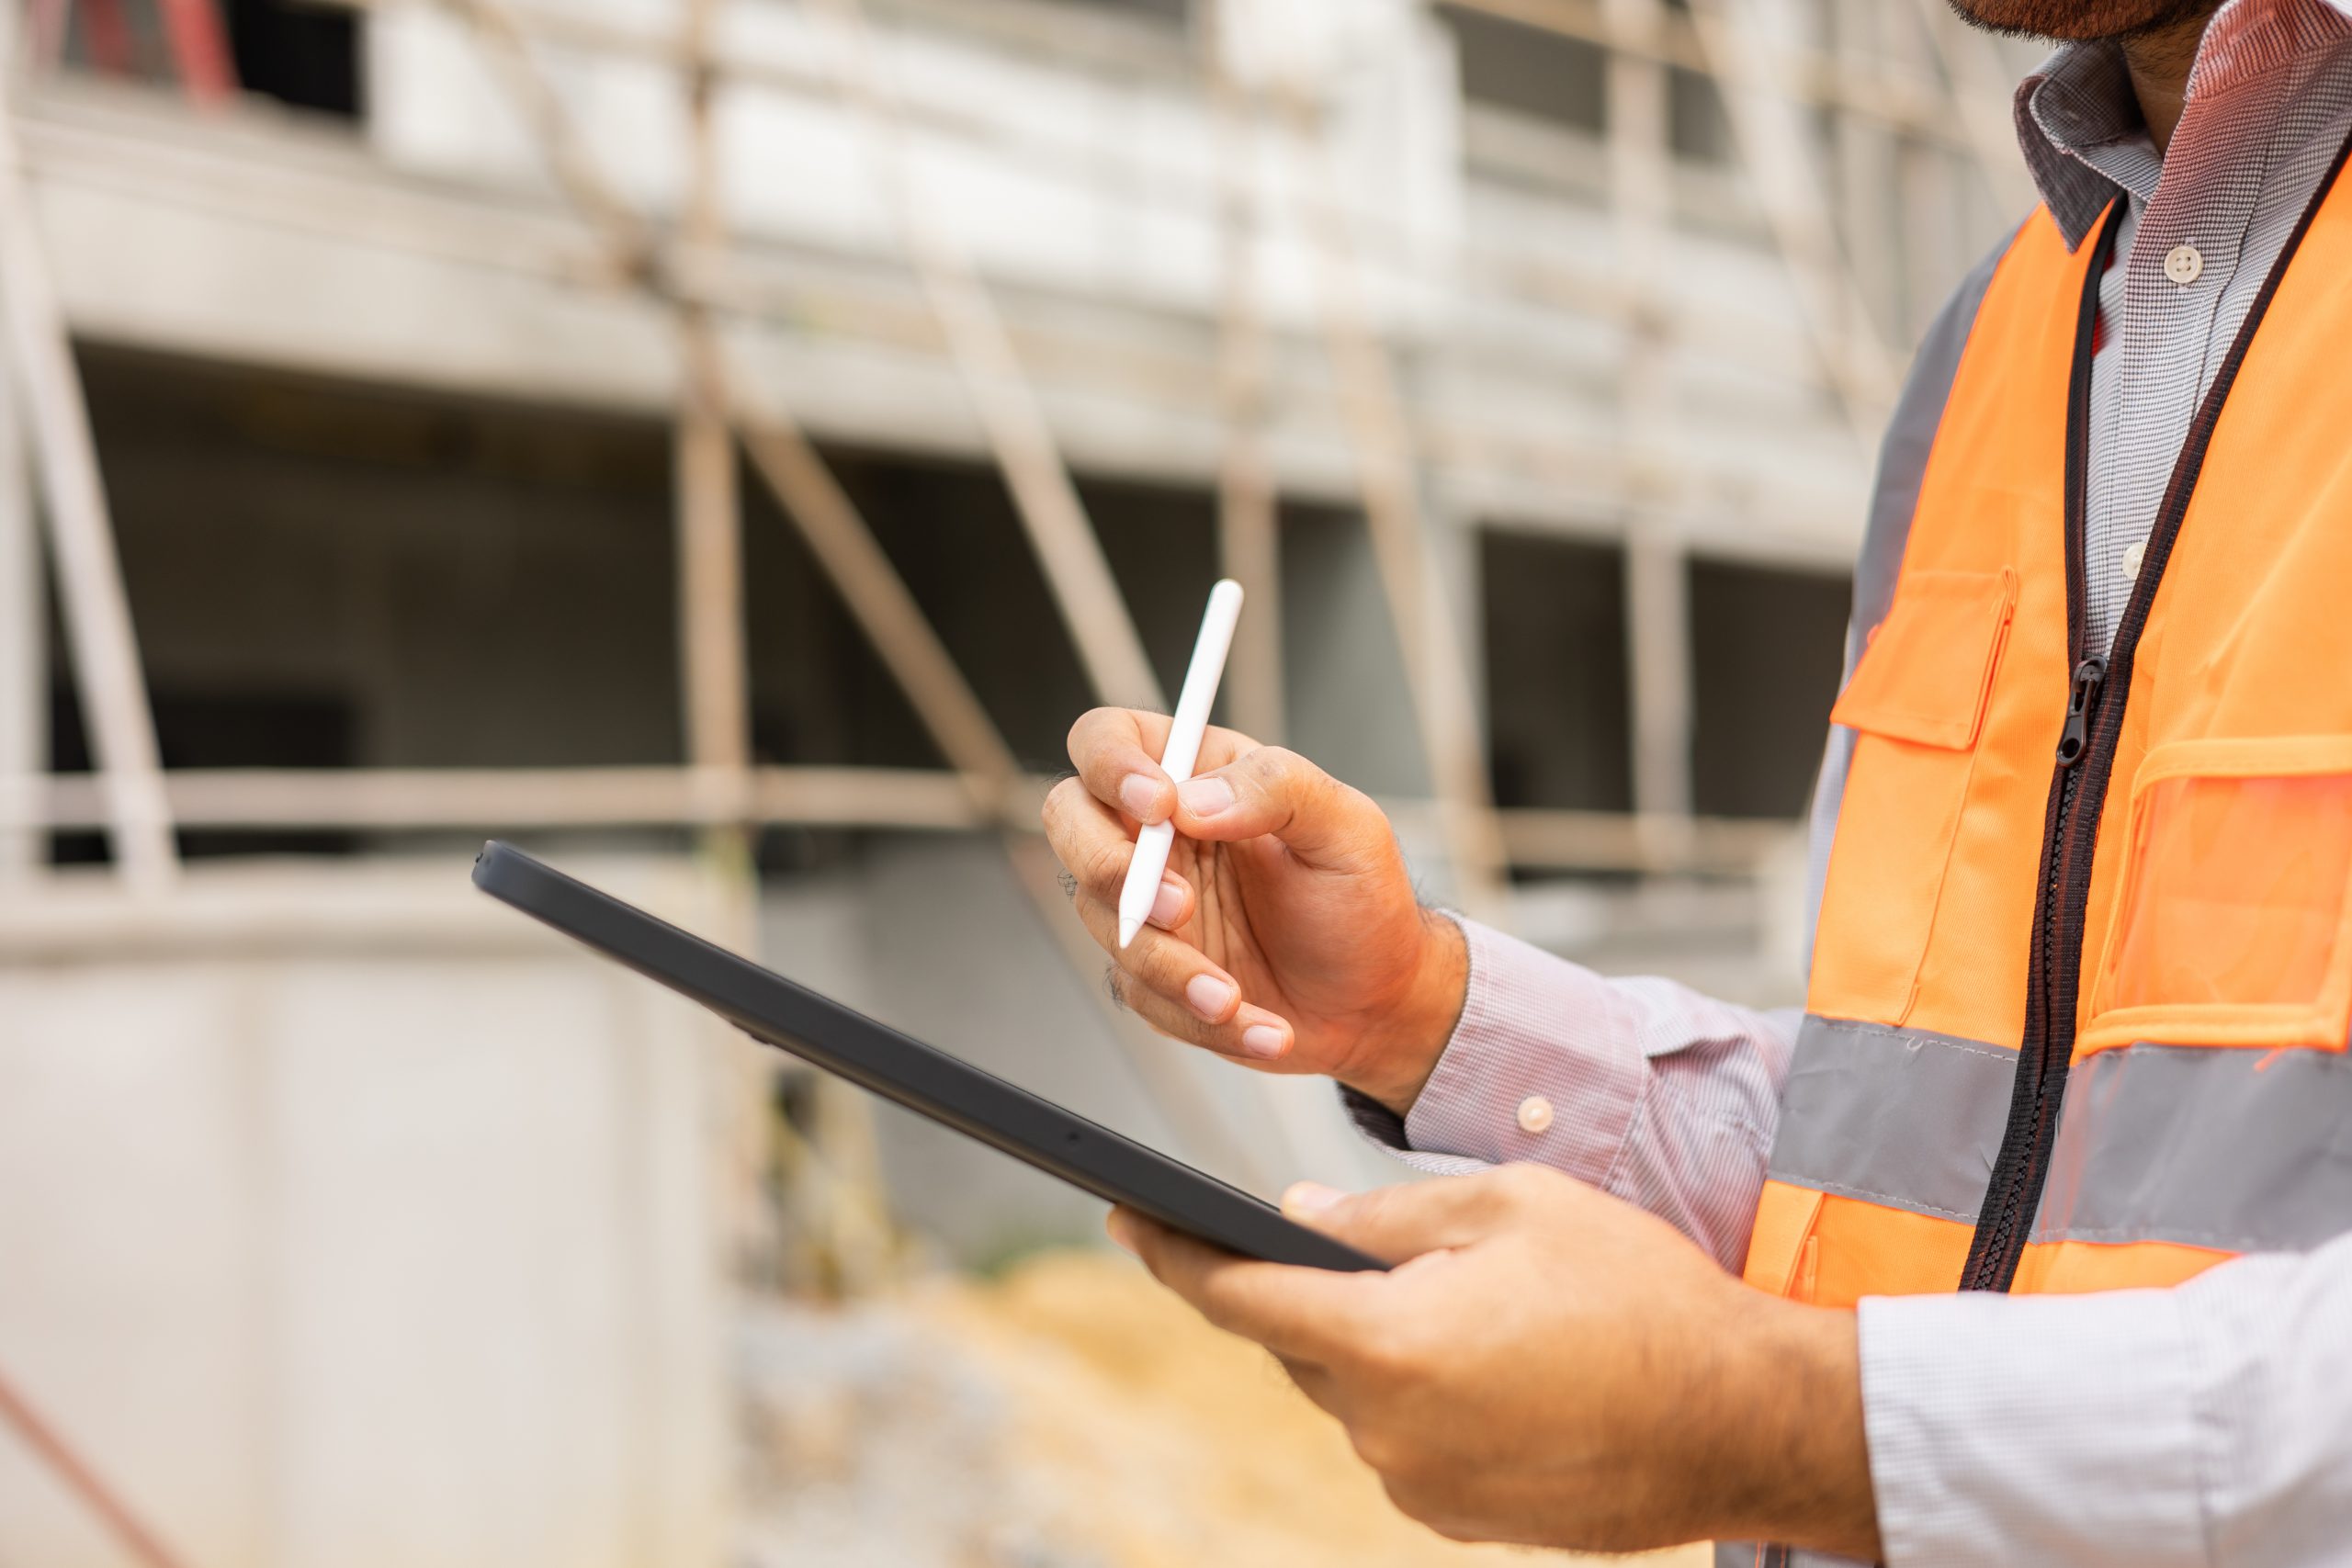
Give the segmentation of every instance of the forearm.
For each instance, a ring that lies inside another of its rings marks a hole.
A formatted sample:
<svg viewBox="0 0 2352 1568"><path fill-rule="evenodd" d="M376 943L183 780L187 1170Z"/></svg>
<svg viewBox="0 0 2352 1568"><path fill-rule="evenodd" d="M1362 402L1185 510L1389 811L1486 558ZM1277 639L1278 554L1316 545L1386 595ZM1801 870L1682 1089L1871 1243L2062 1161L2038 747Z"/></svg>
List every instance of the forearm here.
<svg viewBox="0 0 2352 1568"><path fill-rule="evenodd" d="M1713 1539L1770 1540L1871 1563L1882 1556L1868 1447L1856 1317L1852 1312L1813 1308L1747 1292L1740 1328L1723 1337L1724 1371L1702 1418L1713 1426L1690 1450L1707 1459L1709 1510L1699 1523Z"/></svg>

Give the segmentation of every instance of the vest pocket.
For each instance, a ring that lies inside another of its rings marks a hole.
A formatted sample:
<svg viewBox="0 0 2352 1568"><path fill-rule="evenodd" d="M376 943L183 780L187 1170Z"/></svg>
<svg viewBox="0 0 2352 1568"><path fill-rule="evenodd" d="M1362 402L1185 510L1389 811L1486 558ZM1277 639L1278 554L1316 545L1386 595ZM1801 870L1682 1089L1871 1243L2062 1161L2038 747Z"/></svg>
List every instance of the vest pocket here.
<svg viewBox="0 0 2352 1568"><path fill-rule="evenodd" d="M1831 713L1832 723L1936 749L1966 750L1974 745L2015 600L2015 574L2006 570L1996 572L1917 570L1903 577L1886 619L1877 629Z"/></svg>
<svg viewBox="0 0 2352 1568"><path fill-rule="evenodd" d="M1975 747L2013 614L2018 586L2014 572L1909 571L1831 714L1832 722L1858 732L1840 806L1816 939L1809 1010L1824 1015L1898 1025L1907 1015L1932 928L1975 758Z"/></svg>
<svg viewBox="0 0 2352 1568"><path fill-rule="evenodd" d="M2122 878L2076 1054L2153 1041L2168 1043L2345 1050L2352 1010L2352 736L2181 740L2152 749L2133 782Z"/></svg>

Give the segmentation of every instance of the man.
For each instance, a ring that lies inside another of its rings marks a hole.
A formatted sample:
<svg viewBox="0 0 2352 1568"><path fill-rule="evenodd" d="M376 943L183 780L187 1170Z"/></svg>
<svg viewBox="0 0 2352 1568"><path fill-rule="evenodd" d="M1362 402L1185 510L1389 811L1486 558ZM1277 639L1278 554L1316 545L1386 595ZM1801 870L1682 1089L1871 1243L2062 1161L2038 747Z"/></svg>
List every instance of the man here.
<svg viewBox="0 0 2352 1568"><path fill-rule="evenodd" d="M1603 1548L1752 1539L1725 1562L2288 1564L2352 1561L2352 456L2339 364L2352 340L2352 183L2336 180L2352 122L2352 18L2317 0L1957 0L1977 23L2063 40L2017 96L2020 140L2045 204L1965 281L1926 342L1889 432L1858 580L1849 663L1814 820L1817 919L1805 1016L1757 1014L1654 980L1608 981L1485 930L1419 909L1387 825L1369 800L1295 756L1213 731L1198 778L1174 788L1154 764L1165 720L1108 709L1082 718L1046 818L1090 929L1107 946L1135 826L1173 817L1181 836L1151 927L1117 961L1119 994L1159 1030L1261 1068L1336 1077L1367 1131L1450 1179L1350 1197L1296 1189L1292 1213L1402 1267L1350 1277L1237 1260L1122 1213L1114 1234L1216 1323L1265 1343L1348 1431L1401 1507L1453 1536Z"/></svg>

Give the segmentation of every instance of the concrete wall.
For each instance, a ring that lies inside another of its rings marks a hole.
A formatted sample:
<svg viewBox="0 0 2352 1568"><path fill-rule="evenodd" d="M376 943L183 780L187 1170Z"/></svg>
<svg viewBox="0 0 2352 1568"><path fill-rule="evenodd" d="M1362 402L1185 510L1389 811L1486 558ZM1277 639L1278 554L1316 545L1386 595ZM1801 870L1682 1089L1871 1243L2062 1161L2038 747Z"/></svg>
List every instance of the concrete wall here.
<svg viewBox="0 0 2352 1568"><path fill-rule="evenodd" d="M426 0L390 0L368 13L369 121L360 133L258 112L194 121L174 99L69 81L43 87L24 136L44 236L77 332L119 343L410 384L655 411L673 391L675 355L662 311L600 279L596 245L552 190L468 40ZM1617 389L1627 334L1611 310L1614 242L1594 139L1461 99L1448 30L1399 0L1272 0L1238 7L1240 65L1262 77L1310 60L1329 98L1331 179L1290 131L1269 125L1245 162L1259 219L1251 276L1271 326L1268 456L1288 495L1343 501L1355 482L1325 349L1309 215L1333 191L1345 209L1374 312L1406 363L1433 500L1447 515L1613 534L1626 504ZM1195 49L1182 28L1060 0L875 5L880 59L914 103L910 164L933 211L986 273L1055 433L1074 462L1098 473L1206 483L1224 443L1215 362L1221 256L1215 129ZM881 203L875 162L829 74L833 44L803 6L744 0L729 7L728 53L762 74L727 87L718 117L735 248L723 275L743 372L824 436L975 456L986 446ZM1868 458L1826 392L1784 271L1734 169L1682 165L1664 288L1708 318L1669 355L1676 415L1659 434L1674 493L1662 499L1694 548L1838 565L1856 537ZM544 58L589 141L631 195L658 214L677 199L679 105L653 65L551 44ZM676 20L666 2L588 0L564 10L658 42ZM1957 271L1972 245L1942 247Z"/></svg>
<svg viewBox="0 0 2352 1568"><path fill-rule="evenodd" d="M719 1562L727 1509L729 1410L723 1390L730 1040L694 1011L472 894L456 858L404 867L206 870L173 906L141 911L93 878L0 909L0 1367L190 1562L204 1568L582 1568ZM110 1568L124 1559L11 1434L0 1429L0 1561L54 1568ZM712 913L707 891L678 869L610 866L609 878L691 923Z"/></svg>
<svg viewBox="0 0 2352 1568"><path fill-rule="evenodd" d="M994 841L979 837L897 835L876 839L854 873L823 879L772 880L763 899L761 953L771 965L985 1068L1268 1198L1299 1178L1357 1188L1402 1179L1407 1169L1355 1138L1325 1081L1259 1075L1105 1015L1091 972L1073 971ZM897 1217L957 1260L984 1264L1045 1242L1099 1242L1102 1203L910 1114L879 1105L876 1116L889 1195Z"/></svg>

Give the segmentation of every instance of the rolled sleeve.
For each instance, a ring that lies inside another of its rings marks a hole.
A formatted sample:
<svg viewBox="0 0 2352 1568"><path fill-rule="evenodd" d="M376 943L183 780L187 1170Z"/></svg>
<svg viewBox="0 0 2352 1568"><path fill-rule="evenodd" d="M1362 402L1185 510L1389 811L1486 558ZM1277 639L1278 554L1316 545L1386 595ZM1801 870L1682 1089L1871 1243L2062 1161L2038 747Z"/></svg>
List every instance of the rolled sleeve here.
<svg viewBox="0 0 2352 1568"><path fill-rule="evenodd" d="M1733 1007L1661 979L1611 979L1472 921L1464 920L1470 972L1463 1013L1420 1095L1406 1117L1351 1094L1350 1110L1363 1132L1420 1170L1455 1175L1513 1160L1544 1164L1666 1217L1735 1270L1744 1257L1793 1033L1793 1020Z"/></svg>
<svg viewBox="0 0 2352 1568"><path fill-rule="evenodd" d="M1647 1074L1633 1043L1622 1003L1600 976L1475 922L1464 921L1470 976L1462 1018L1403 1126L1408 1146L1495 1164L1521 1160L1545 1164L1593 1185L1601 1185L1615 1166L1639 1105ZM1549 1115L1541 1132L1522 1127L1522 1109L1538 1100Z"/></svg>

